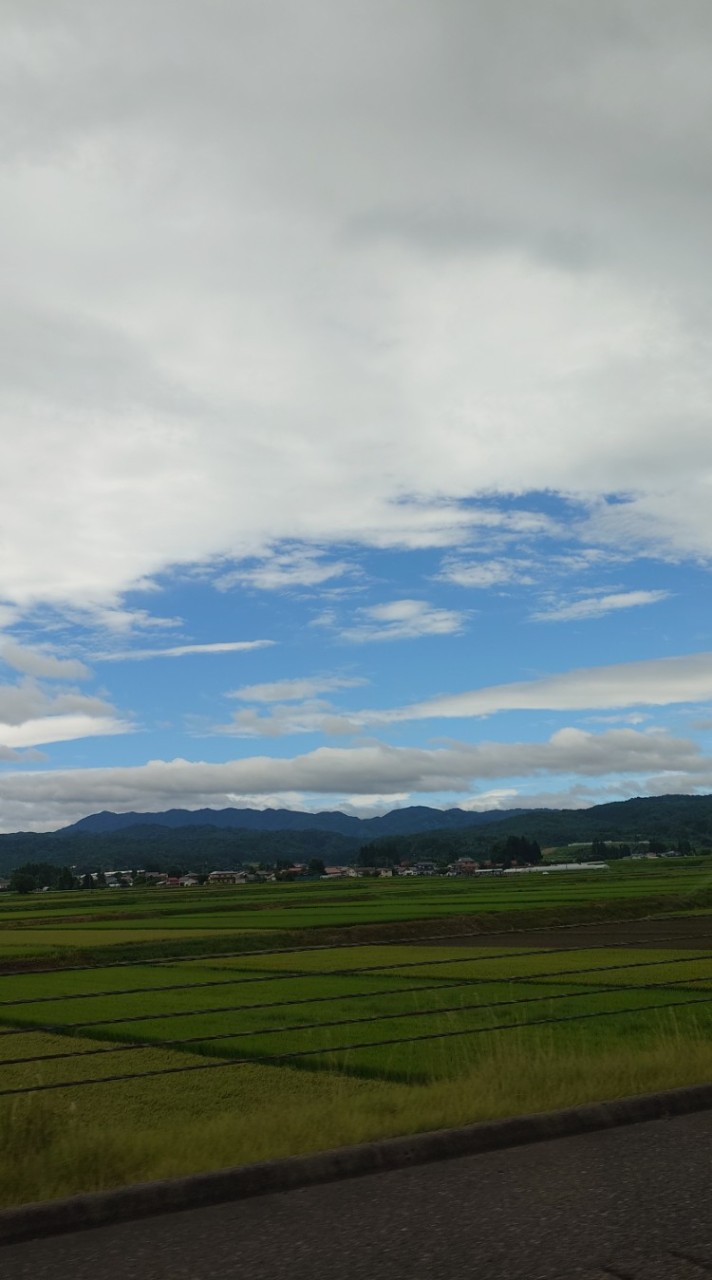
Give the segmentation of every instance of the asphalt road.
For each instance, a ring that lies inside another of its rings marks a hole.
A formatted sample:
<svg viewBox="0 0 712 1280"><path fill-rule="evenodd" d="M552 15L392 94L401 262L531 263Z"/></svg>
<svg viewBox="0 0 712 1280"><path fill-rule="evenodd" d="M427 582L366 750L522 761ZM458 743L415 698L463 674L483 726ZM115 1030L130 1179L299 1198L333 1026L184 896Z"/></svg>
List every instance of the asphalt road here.
<svg viewBox="0 0 712 1280"><path fill-rule="evenodd" d="M575 1280L708 1280L712 1274L712 1111L403 1170L0 1248L0 1276L5 1280Z"/></svg>

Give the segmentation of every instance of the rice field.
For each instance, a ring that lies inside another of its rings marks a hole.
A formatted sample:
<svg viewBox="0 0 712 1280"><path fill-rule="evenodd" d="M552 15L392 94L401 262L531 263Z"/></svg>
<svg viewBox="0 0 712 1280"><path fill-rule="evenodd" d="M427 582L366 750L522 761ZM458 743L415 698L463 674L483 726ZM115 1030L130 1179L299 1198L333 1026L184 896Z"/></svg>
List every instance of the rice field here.
<svg viewBox="0 0 712 1280"><path fill-rule="evenodd" d="M187 941L224 939L326 929L334 930L446 919L455 916L485 916L548 911L550 917L571 918L578 909L611 913L649 905L664 911L667 901L677 910L712 903L712 868L674 863L616 863L609 872L558 872L464 880L446 878L359 880L172 890L151 889L34 894L25 899L9 894L0 896L0 959L104 948L117 948Z"/></svg>
<svg viewBox="0 0 712 1280"><path fill-rule="evenodd" d="M523 876L494 881L401 880L250 886L227 890L97 892L2 898L0 915L0 1203L11 1203L351 1141L707 1079L712 1068L712 917L704 909L711 878L701 866L638 871L634 866L610 872ZM354 940L353 929L397 928L404 927L404 941ZM427 943L450 920L474 936ZM652 902L661 920L608 926L607 921L647 914ZM148 941L158 949L153 957L143 955ZM601 922L571 927L578 918Z"/></svg>
<svg viewBox="0 0 712 1280"><path fill-rule="evenodd" d="M645 1033L651 1008L679 1007L679 1017L706 1024L712 1016L712 953L701 943L699 948L652 950L611 948L543 950L409 946L377 946L184 964L18 975L0 1006L0 1067L4 1088L22 1087L30 1067L41 1084L71 1078L80 1053L91 1059L92 1076L117 1074L117 1064L132 1054L129 1072L144 1072L148 1048L168 1047L230 1062L285 1058L307 1070L336 1070L349 1075L420 1082L459 1071L479 1056L478 1039L493 1026L505 1030L547 1023L566 1035L578 1021L577 1035L605 1036L608 1041ZM39 1040L51 1033L54 1048L17 1053L18 1038L28 1039L31 1027ZM91 1037L91 1052L76 1042Z"/></svg>

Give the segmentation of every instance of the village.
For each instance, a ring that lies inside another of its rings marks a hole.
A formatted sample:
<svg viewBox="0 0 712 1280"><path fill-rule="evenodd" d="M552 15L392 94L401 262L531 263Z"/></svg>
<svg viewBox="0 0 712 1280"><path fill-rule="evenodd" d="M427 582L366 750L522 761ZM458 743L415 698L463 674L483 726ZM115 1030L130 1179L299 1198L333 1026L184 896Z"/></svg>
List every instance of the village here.
<svg viewBox="0 0 712 1280"><path fill-rule="evenodd" d="M608 871L610 865L605 862L568 862L504 867L484 864L468 858L460 858L447 865L426 861L399 864L395 866L370 867L349 865L327 866L316 871L307 863L296 863L286 870L265 869L251 863L234 870L217 870L207 873L192 873L176 876L165 873L129 869L91 873L93 887L113 889L149 885L162 889L233 886L274 882L317 880L325 881L403 877L485 877L570 871Z"/></svg>

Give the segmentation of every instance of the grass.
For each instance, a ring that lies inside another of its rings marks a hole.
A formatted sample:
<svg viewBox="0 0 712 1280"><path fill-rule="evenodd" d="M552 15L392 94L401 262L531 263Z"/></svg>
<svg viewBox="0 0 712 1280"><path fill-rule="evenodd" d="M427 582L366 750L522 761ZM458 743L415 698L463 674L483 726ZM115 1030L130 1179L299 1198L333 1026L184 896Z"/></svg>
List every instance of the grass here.
<svg viewBox="0 0 712 1280"><path fill-rule="evenodd" d="M712 867L676 863L665 864L640 862L614 865L609 872L537 874L487 880L407 879L252 885L226 889L101 891L31 895L26 899L10 894L0 897L0 957L12 958L98 952L105 948L135 953L201 944L202 938L227 947L229 938L239 942L253 936L351 928L408 927L423 921L442 922L454 916L508 920L548 910L550 919L568 919L574 911L609 914L712 905Z"/></svg>
<svg viewBox="0 0 712 1280"><path fill-rule="evenodd" d="M555 934L548 950L527 948L518 932L485 945L423 945L418 935L463 930L475 932L641 916L648 911L703 913L710 896L710 876L704 869L639 865L601 875L512 878L506 882L419 881L250 886L236 890L38 895L29 903L9 896L0 902L0 946L7 956L39 956L40 973L12 962L0 977L0 1089L87 1081L82 1085L0 1099L0 1204L10 1204L437 1127L704 1081L712 1069L712 1000L712 954L667 944L662 923L658 949L602 945L575 951L576 933ZM104 1075L128 1075L192 1067L188 1072L92 1083ZM320 949L272 955L249 952L292 943ZM307 1053L303 1058L271 1066L262 1059L276 1053ZM85 960L92 966L75 972L61 964ZM129 961L121 967L101 967L119 957ZM180 958L145 964L150 955Z"/></svg>
<svg viewBox="0 0 712 1280"><path fill-rule="evenodd" d="M345 1075L406 1081L428 1080L438 1054L440 1076L467 1068L478 1055L478 1041L490 1026L538 1024L543 1019L569 1019L557 1033L563 1041L577 1023L594 1042L603 1035L608 1042L643 1034L658 1008L672 1002L703 1000L712 985L712 961L696 951L593 949L563 953L492 948L375 946L286 956L278 955L178 965L17 976L12 982L12 1004L1 1007L5 1028L0 1039L0 1066L6 1087L20 1086L32 1064L11 1066L17 1058L51 1054L80 1054L89 1047L107 1052L41 1064L51 1079L71 1079L73 1068L86 1065L90 1075L142 1071L154 1050L178 1040L181 1052L231 1060L303 1054L300 1065L309 1070L337 1070ZM712 1029L712 1001L679 1009L681 1025L691 1018ZM54 1047L18 1050L18 1041L40 1038L51 1027ZM140 1047L116 1051L128 1042ZM584 1015L606 1013L600 1021ZM91 1035L88 1046L77 1037Z"/></svg>
<svg viewBox="0 0 712 1280"><path fill-rule="evenodd" d="M285 1068L253 1067L208 1073L202 1085L192 1075L174 1077L167 1091L158 1079L113 1085L110 1093L98 1086L52 1095L29 1095L0 1107L0 1204L10 1205L275 1157L300 1154L351 1143L700 1082L712 1073L712 1048L706 1028L680 1022L672 1011L657 1014L648 1039L638 1044L634 1053L624 1039L612 1045L574 1037L564 1049L549 1028L529 1028L483 1038L476 1060L453 1075L424 1082L363 1081L328 1072L304 1073Z"/></svg>

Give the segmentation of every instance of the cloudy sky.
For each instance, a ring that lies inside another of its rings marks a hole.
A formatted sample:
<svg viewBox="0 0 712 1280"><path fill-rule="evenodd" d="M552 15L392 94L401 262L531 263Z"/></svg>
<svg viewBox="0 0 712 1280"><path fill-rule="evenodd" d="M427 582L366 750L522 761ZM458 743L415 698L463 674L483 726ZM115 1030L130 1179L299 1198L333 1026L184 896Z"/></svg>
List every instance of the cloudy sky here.
<svg viewBox="0 0 712 1280"><path fill-rule="evenodd" d="M267 0L0 0L3 119L0 177L2 467L0 473L0 830L53 828L93 811L233 804L374 812L410 803L489 808L525 804L579 806L632 795L712 790L712 370L711 229L712 7L700 0Z"/></svg>

